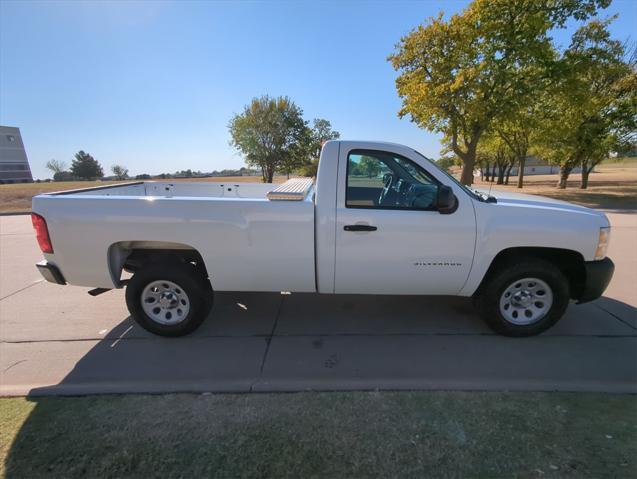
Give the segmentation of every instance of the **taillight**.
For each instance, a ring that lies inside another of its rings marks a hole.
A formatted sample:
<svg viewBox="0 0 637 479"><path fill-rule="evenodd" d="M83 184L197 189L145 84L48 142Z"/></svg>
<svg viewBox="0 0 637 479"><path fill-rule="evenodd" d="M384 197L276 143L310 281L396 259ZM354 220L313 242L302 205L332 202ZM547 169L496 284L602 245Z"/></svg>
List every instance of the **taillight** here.
<svg viewBox="0 0 637 479"><path fill-rule="evenodd" d="M45 219L41 216L35 213L31 213L32 223L36 233L36 237L40 248L43 253L53 253L53 249Z"/></svg>

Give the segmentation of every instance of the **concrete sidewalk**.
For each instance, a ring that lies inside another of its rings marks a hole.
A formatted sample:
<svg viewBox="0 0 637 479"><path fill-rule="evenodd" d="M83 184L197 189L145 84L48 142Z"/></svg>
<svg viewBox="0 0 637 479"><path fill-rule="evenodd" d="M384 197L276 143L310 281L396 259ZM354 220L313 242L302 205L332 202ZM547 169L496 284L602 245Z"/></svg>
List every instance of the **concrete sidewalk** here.
<svg viewBox="0 0 637 479"><path fill-rule="evenodd" d="M565 318L548 332L535 338L513 339L493 335L473 312L469 300L462 298L382 296L324 296L308 294L218 293L211 317L191 336L171 340L148 334L129 319L121 289L94 298L86 295L87 288L63 287L43 282L33 264L41 259L28 216L0 216L0 395L199 391L274 391L366 389L490 389L637 392L637 215L608 214L614 227L609 254L618 266L606 297L586 305L571 305Z"/></svg>

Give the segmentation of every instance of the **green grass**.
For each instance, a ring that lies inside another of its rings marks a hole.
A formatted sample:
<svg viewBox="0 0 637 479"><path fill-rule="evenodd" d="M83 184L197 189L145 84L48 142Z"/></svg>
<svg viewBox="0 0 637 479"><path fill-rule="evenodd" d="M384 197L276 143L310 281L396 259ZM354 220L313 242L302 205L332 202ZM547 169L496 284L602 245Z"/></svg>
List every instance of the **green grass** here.
<svg viewBox="0 0 637 479"><path fill-rule="evenodd" d="M360 392L354 393L320 393L221 395L108 396L72 398L0 399L0 448L7 477L223 477L579 477L633 477L637 471L637 398L629 395L543 393Z"/></svg>

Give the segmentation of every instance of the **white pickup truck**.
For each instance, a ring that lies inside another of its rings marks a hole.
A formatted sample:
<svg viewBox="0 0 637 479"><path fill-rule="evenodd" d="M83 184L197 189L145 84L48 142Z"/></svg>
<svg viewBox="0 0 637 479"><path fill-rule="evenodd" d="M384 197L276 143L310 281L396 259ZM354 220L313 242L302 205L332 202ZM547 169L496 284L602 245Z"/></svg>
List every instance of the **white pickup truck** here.
<svg viewBox="0 0 637 479"><path fill-rule="evenodd" d="M497 192L493 196L464 187L417 151L401 145L375 142L331 141L323 146L316 181L295 178L283 184L233 183L139 182L38 195L33 200L33 222L45 260L37 265L45 279L57 283L96 287L92 294L126 286L126 301L131 314L141 326L159 335L176 336L187 334L199 326L211 310L213 291L316 292L326 294L458 295L472 297L479 313L496 332L512 336L528 336L542 332L561 318L571 298L582 303L600 297L612 277L614 265L605 255L611 230L605 214L590 209L541 197ZM129 280L123 279L123 270L134 273Z"/></svg>

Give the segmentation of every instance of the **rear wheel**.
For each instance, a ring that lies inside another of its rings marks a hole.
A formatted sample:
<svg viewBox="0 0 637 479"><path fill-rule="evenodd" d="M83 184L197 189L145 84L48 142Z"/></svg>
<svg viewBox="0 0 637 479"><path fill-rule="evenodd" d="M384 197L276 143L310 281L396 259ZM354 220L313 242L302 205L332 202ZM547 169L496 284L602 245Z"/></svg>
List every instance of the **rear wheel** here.
<svg viewBox="0 0 637 479"><path fill-rule="evenodd" d="M189 264L177 263L171 264L156 264L145 266L138 270L130 280L126 290L126 301L130 314L140 326L153 333L164 336L180 336L188 334L198 328L208 314L212 306L212 293L208 281L200 275L196 269Z"/></svg>
<svg viewBox="0 0 637 479"><path fill-rule="evenodd" d="M563 315L569 303L569 283L560 270L552 264L542 259L527 258L515 263L509 263L501 267L488 278L475 299L476 306L483 319L495 331L506 336L530 336L538 334L553 326Z"/></svg>

